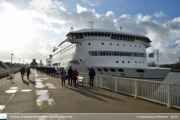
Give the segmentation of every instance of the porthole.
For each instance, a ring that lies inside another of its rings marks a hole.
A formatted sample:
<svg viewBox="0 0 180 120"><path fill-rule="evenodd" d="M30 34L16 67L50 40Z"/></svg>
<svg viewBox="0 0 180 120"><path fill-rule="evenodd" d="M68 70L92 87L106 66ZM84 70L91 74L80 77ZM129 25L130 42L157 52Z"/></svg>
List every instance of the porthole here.
<svg viewBox="0 0 180 120"><path fill-rule="evenodd" d="M119 46L119 44L116 45Z"/></svg>
<svg viewBox="0 0 180 120"><path fill-rule="evenodd" d="M104 45L104 43L101 44Z"/></svg>
<svg viewBox="0 0 180 120"><path fill-rule="evenodd" d="M139 63L141 63L140 60Z"/></svg>
<svg viewBox="0 0 180 120"><path fill-rule="evenodd" d="M117 69L119 73L120 72L124 72L124 70L122 69Z"/></svg>
<svg viewBox="0 0 180 120"><path fill-rule="evenodd" d="M121 62L124 63L124 61Z"/></svg>
<svg viewBox="0 0 180 120"><path fill-rule="evenodd" d="M88 43L89 46L91 43Z"/></svg>
<svg viewBox="0 0 180 120"><path fill-rule="evenodd" d="M125 44L122 45L125 46Z"/></svg>
<svg viewBox="0 0 180 120"><path fill-rule="evenodd" d="M103 70L106 72L108 72L108 69L104 68Z"/></svg>
<svg viewBox="0 0 180 120"><path fill-rule="evenodd" d="M142 63L144 63L143 61Z"/></svg>
<svg viewBox="0 0 180 120"><path fill-rule="evenodd" d="M136 44L135 47L137 47Z"/></svg>
<svg viewBox="0 0 180 120"><path fill-rule="evenodd" d="M115 62L118 63L118 61Z"/></svg>
<svg viewBox="0 0 180 120"><path fill-rule="evenodd" d="M99 68L97 68L97 70L98 72L103 71Z"/></svg>
<svg viewBox="0 0 180 120"><path fill-rule="evenodd" d="M111 72L116 72L115 69L111 68L113 69L110 69Z"/></svg>
<svg viewBox="0 0 180 120"><path fill-rule="evenodd" d="M109 44L112 45L112 43Z"/></svg>
<svg viewBox="0 0 180 120"><path fill-rule="evenodd" d="M130 63L130 61L127 62Z"/></svg>
<svg viewBox="0 0 180 120"><path fill-rule="evenodd" d="M139 46L140 48L142 47L140 46Z"/></svg>
<svg viewBox="0 0 180 120"><path fill-rule="evenodd" d="M130 45L129 45L130 47L132 46Z"/></svg>
<svg viewBox="0 0 180 120"><path fill-rule="evenodd" d="M137 61L134 62L137 63Z"/></svg>

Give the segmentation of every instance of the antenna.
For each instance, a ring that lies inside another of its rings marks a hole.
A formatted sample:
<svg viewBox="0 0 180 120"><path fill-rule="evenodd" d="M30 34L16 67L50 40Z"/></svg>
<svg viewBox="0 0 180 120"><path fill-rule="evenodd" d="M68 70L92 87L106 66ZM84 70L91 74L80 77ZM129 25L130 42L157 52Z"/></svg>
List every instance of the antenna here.
<svg viewBox="0 0 180 120"><path fill-rule="evenodd" d="M71 27L71 33L73 31L73 27Z"/></svg>
<svg viewBox="0 0 180 120"><path fill-rule="evenodd" d="M94 27L94 23L92 21L88 21L87 24L87 26L91 28L92 30Z"/></svg>
<svg viewBox="0 0 180 120"><path fill-rule="evenodd" d="M123 26L119 27L120 29L121 32L122 27Z"/></svg>

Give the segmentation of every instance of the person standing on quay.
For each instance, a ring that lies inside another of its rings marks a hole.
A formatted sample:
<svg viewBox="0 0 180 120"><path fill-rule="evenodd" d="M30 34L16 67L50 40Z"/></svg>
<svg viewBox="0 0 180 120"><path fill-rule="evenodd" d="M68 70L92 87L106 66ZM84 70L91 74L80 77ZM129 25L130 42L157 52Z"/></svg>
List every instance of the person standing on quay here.
<svg viewBox="0 0 180 120"><path fill-rule="evenodd" d="M96 75L94 70L93 69L92 67L89 73L90 79L90 88L92 86L93 87L94 76Z"/></svg>
<svg viewBox="0 0 180 120"><path fill-rule="evenodd" d="M63 82L66 87L65 81L66 77L65 79L66 75L66 71L64 69L63 67L60 73L61 75L62 85L63 87Z"/></svg>
<svg viewBox="0 0 180 120"><path fill-rule="evenodd" d="M29 81L29 74L31 74L30 68L28 66L26 70L27 74L27 78Z"/></svg>
<svg viewBox="0 0 180 120"><path fill-rule="evenodd" d="M75 87L77 88L76 82L78 74L77 70L75 69L73 73L74 86Z"/></svg>
<svg viewBox="0 0 180 120"><path fill-rule="evenodd" d="M68 72L68 85L71 85L72 87L72 78L73 72L72 67L69 67ZM71 78L71 82L70 84L70 80Z"/></svg>
<svg viewBox="0 0 180 120"><path fill-rule="evenodd" d="M23 78L26 71L25 70L24 66L23 66L20 71L21 71L21 74L22 80L23 82Z"/></svg>

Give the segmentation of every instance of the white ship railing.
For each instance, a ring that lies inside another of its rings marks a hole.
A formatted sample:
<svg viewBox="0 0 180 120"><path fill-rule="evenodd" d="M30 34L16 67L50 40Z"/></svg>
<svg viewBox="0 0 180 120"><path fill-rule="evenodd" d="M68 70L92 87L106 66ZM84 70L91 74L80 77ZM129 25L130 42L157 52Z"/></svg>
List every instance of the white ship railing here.
<svg viewBox="0 0 180 120"><path fill-rule="evenodd" d="M117 92L133 96L136 98L140 98L143 99L157 103L164 104L162 105L167 105L168 108L172 107L180 109L180 84L163 82L156 81L152 81L139 79L126 78L109 76L101 75L96 75L94 79L94 85L104 88L112 90L115 92ZM80 76L84 77L84 81L87 83L89 83L89 75L86 73L79 73L79 77Z"/></svg>

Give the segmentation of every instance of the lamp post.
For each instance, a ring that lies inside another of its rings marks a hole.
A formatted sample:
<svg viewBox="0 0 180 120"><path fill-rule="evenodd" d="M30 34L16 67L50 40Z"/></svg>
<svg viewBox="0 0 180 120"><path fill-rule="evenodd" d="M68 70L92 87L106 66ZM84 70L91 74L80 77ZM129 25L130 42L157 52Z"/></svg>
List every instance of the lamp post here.
<svg viewBox="0 0 180 120"><path fill-rule="evenodd" d="M15 54L11 54L11 84L12 82L12 55L13 55Z"/></svg>
<svg viewBox="0 0 180 120"><path fill-rule="evenodd" d="M22 58L19 58L19 68L20 66L20 59Z"/></svg>

